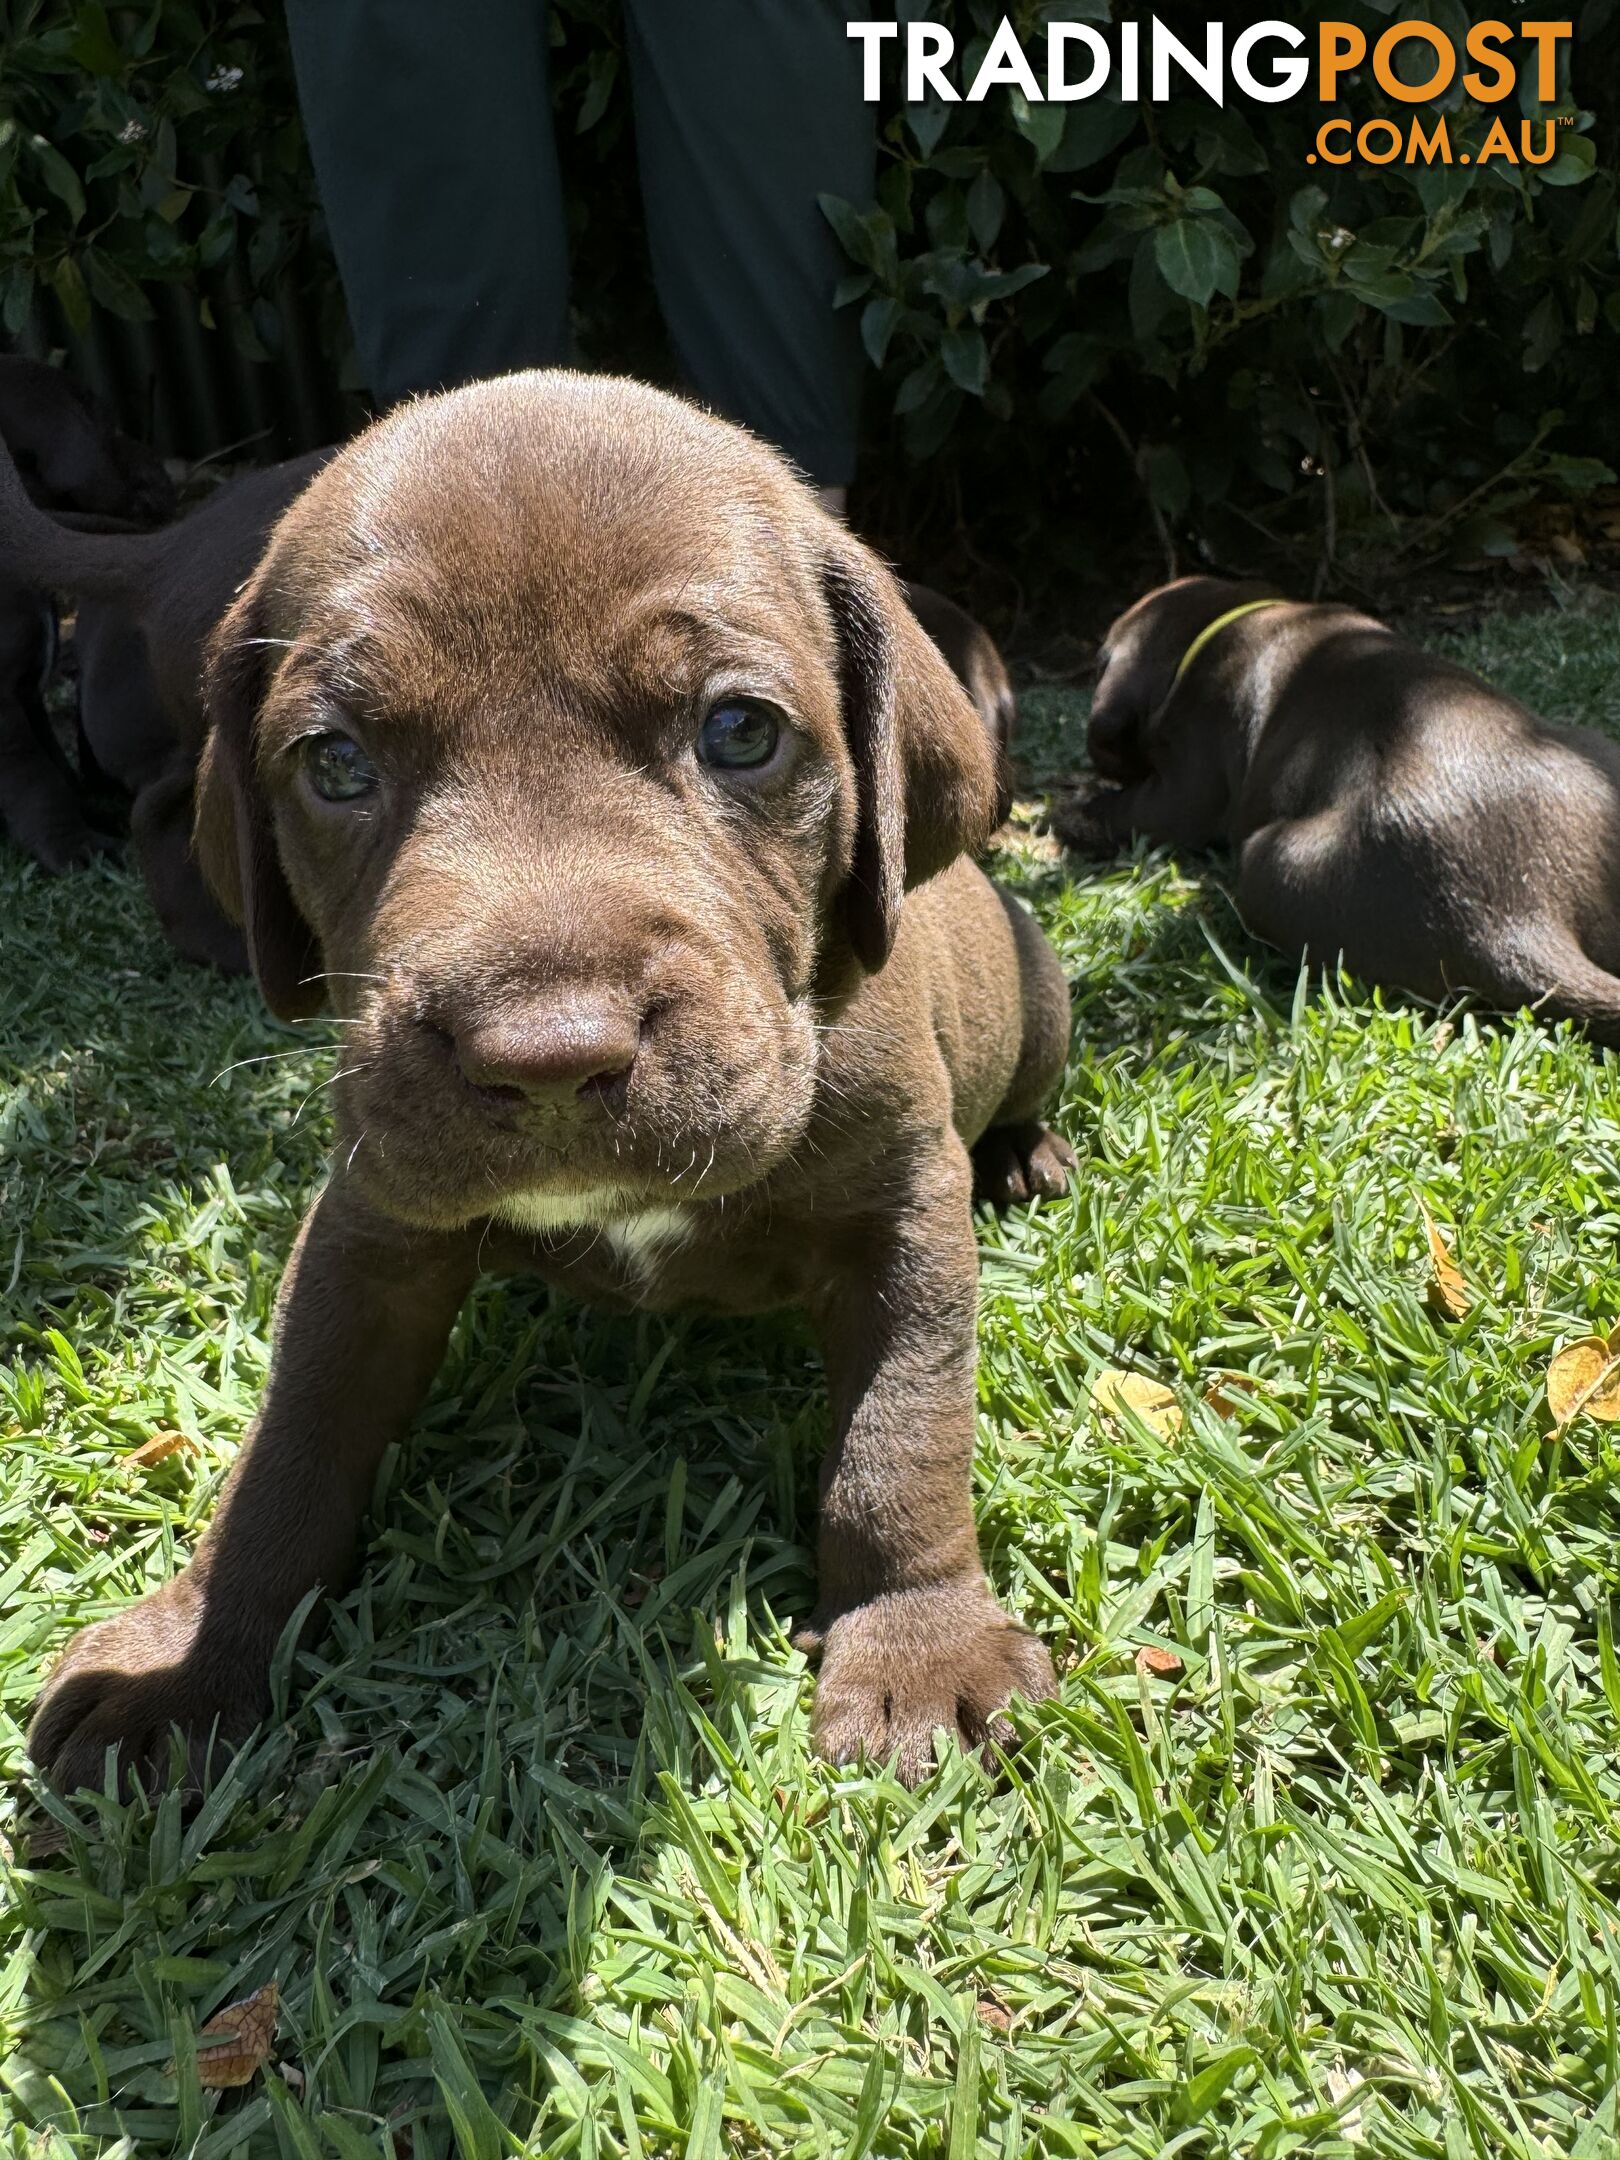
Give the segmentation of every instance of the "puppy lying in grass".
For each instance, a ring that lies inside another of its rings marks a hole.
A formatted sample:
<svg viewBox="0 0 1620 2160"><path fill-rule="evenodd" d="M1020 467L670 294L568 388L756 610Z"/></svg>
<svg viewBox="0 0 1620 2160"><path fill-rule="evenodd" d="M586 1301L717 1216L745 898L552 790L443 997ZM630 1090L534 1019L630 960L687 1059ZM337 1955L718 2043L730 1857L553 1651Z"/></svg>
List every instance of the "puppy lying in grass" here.
<svg viewBox="0 0 1620 2160"><path fill-rule="evenodd" d="M245 935L265 998L287 1020L333 1005L345 1022L333 1173L302 1228L281 1296L270 1385L206 1537L173 1582L69 1643L31 1725L33 1755L63 1788L99 1780L109 1743L146 1776L160 1774L177 1724L200 1771L211 1733L239 1737L265 1710L274 1645L307 1592L346 1584L378 1461L421 1403L458 1310L481 1269L530 1268L580 1296L647 1308L807 1309L824 1343L834 1431L823 1474L816 1740L835 1761L867 1754L920 1778L941 1726L981 1743L1010 1692L1051 1693L1048 1654L998 1606L982 1571L970 1501L976 1377L973 1183L1002 1199L1062 1191L1072 1156L1038 1121L1069 1041L1068 989L1041 931L967 859L991 830L994 750L973 706L887 573L771 451L679 401L625 381L533 372L403 407L333 458L292 506L214 639L196 830L205 872Z"/></svg>
<svg viewBox="0 0 1620 2160"><path fill-rule="evenodd" d="M1194 576L1149 593L1108 630L1088 733L1089 756L1103 782L1054 813L1052 827L1067 846L1087 855L1110 855L1137 834L1191 850L1221 844L1237 851L1237 903L1249 929L1272 944L1436 1000L1471 992L1495 1007L1581 1021L1598 1042L1620 1046L1620 745L1591 731L1549 725L1463 667L1426 653L1349 607L1279 601L1258 588Z"/></svg>

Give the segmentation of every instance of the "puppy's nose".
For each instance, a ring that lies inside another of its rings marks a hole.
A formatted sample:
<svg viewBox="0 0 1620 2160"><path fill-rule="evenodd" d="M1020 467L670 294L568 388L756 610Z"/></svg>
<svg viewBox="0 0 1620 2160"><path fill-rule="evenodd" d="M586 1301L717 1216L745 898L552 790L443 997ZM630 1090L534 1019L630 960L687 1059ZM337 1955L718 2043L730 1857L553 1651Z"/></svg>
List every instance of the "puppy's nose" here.
<svg viewBox="0 0 1620 2160"><path fill-rule="evenodd" d="M640 1016L630 1001L578 992L543 1003L532 1003L457 1029L454 1038L457 1059L467 1079L480 1087L533 1098L570 1096L626 1079L635 1060L640 1039Z"/></svg>

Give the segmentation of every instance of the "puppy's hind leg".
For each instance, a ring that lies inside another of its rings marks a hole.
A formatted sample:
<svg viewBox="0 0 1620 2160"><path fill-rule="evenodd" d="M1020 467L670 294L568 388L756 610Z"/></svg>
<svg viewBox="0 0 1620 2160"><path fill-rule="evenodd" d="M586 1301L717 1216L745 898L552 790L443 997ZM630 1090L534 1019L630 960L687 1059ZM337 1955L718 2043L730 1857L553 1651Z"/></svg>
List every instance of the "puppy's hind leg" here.
<svg viewBox="0 0 1620 2160"><path fill-rule="evenodd" d="M998 890L997 895L1008 917L1016 946L1022 1025L1020 1055L1010 1087L991 1124L972 1149L975 1197L1001 1207L1036 1197L1057 1197L1065 1192L1076 1160L1071 1146L1042 1122L1039 1113L1059 1083L1067 1055L1072 1023L1068 986L1055 953L1027 909Z"/></svg>
<svg viewBox="0 0 1620 2160"><path fill-rule="evenodd" d="M1463 985L1447 975L1439 907L1430 883L1396 843L1366 838L1353 808L1334 807L1308 816L1276 820L1252 833L1243 843L1238 858L1237 903L1245 928L1287 957L1330 969L1341 962L1360 977L1439 1000Z"/></svg>
<svg viewBox="0 0 1620 2160"><path fill-rule="evenodd" d="M1480 989L1506 1011L1528 1007L1540 1018L1553 1021L1569 1019L1580 1024L1595 1043L1620 1050L1620 979L1592 961L1566 925L1544 924L1519 927L1498 949L1482 959Z"/></svg>

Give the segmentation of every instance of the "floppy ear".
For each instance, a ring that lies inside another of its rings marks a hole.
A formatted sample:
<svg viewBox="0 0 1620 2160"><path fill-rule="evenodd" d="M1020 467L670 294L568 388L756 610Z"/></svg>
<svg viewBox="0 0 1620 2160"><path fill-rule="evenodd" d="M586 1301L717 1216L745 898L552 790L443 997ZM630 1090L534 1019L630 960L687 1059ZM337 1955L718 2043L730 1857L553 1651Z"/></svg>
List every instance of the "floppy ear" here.
<svg viewBox="0 0 1620 2160"><path fill-rule="evenodd" d="M881 967L893 946L904 891L930 878L961 854L982 848L995 826L996 778L994 754L981 719L964 688L910 610L898 583L866 549L847 539L827 555L822 581L838 633L845 727L857 782L857 826L851 870L842 898L846 928L856 957L869 972Z"/></svg>
<svg viewBox="0 0 1620 2160"><path fill-rule="evenodd" d="M318 941L296 904L280 864L268 808L255 768L255 726L266 680L258 593L250 586L236 601L211 638L203 687L208 733L196 780L194 846L206 880L228 914L244 928L254 972L266 1004L277 1018L289 1021L313 1016L326 1002Z"/></svg>

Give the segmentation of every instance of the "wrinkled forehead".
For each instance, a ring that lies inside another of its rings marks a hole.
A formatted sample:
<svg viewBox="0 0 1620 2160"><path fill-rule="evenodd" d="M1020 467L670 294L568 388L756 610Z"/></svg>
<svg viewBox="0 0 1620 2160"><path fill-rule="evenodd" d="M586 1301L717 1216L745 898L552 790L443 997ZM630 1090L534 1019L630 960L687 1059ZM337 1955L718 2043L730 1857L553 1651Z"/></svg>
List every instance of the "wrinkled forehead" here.
<svg viewBox="0 0 1620 2160"><path fill-rule="evenodd" d="M522 440L490 427L378 428L322 473L278 538L274 581L300 673L330 673L334 692L389 709L501 693L567 693L578 706L664 685L677 692L726 669L757 673L762 693L797 671L830 666L832 630L822 593L814 525L797 483L746 439L701 421L695 428L534 426Z"/></svg>

